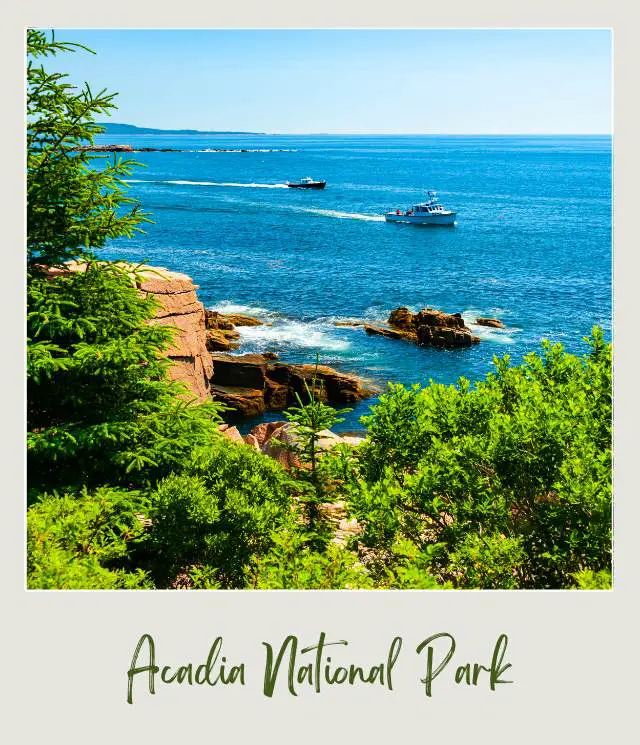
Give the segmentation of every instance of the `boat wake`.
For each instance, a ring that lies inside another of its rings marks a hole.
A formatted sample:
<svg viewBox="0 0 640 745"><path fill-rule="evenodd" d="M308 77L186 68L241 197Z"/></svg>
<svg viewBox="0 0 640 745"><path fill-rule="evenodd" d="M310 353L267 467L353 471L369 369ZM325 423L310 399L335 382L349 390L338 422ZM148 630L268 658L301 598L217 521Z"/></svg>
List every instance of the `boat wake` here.
<svg viewBox="0 0 640 745"><path fill-rule="evenodd" d="M349 219L376 222L384 222L385 220L384 215L379 215L356 213L350 213L332 210L317 209L309 208L291 208L296 211L334 218L341 219Z"/></svg>
<svg viewBox="0 0 640 745"><path fill-rule="evenodd" d="M190 150L187 152L206 153L262 153L285 152L299 152L294 149L273 149L269 148L267 149L263 148L259 149L232 149L210 148L204 148L206 149Z"/></svg>
<svg viewBox="0 0 640 745"><path fill-rule="evenodd" d="M253 183L219 182L203 181L175 180L155 180L133 179L127 179L125 183L150 183L174 185L212 186L221 187L259 188L279 189L288 188L286 183L271 184Z"/></svg>

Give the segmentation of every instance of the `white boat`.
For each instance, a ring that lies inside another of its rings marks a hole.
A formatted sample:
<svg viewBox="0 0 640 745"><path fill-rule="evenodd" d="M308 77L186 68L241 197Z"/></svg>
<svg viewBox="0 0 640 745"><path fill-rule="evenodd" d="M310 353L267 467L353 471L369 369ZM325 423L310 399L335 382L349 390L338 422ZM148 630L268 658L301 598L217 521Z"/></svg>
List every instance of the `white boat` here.
<svg viewBox="0 0 640 745"><path fill-rule="evenodd" d="M445 208L440 204L435 191L428 191L428 201L418 204L405 211L399 209L385 214L385 220L392 222L399 222L426 225L454 225L457 212Z"/></svg>

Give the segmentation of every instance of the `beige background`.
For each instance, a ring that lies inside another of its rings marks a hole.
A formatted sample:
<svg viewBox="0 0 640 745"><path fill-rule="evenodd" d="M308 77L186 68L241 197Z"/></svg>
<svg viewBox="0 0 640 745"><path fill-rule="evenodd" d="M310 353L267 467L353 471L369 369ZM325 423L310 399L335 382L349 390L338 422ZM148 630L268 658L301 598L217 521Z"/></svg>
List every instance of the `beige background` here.
<svg viewBox="0 0 640 745"><path fill-rule="evenodd" d="M399 741L464 743L628 743L637 733L635 706L637 694L637 547L638 502L635 467L637 404L636 291L638 198L638 19L620 3L538 2L524 9L512 1L380 4L369 2L279 3L251 0L223 6L201 1L162 9L158 3L113 1L103 5L32 1L27 10L11 7L1 28L3 95L2 133L3 279L0 295L4 358L2 366L2 512L3 590L2 727L11 743L93 744L146 742L321 743L356 739L373 744ZM615 158L615 327L616 355L615 590L611 592L328 592L96 593L26 592L24 588L23 284L24 202L23 110L23 28L29 24L44 27L101 27L393 26L415 26L593 26L614 28L616 97ZM277 642L292 632L311 645L323 629L331 639L349 639L348 661L372 663L385 654L393 635L405 639L395 676L396 689L329 687L319 696L305 689L297 699L280 690L272 700L262 697L263 641ZM154 634L160 664L201 663L214 636L222 635L228 660L247 662L247 686L216 688L161 686L153 698L136 682L136 705L126 705L126 672L138 637L145 631ZM423 664L413 651L422 638L443 630L456 635L460 661L487 662L498 634L508 633L513 683L493 693L437 679L432 700L425 697L419 682Z"/></svg>

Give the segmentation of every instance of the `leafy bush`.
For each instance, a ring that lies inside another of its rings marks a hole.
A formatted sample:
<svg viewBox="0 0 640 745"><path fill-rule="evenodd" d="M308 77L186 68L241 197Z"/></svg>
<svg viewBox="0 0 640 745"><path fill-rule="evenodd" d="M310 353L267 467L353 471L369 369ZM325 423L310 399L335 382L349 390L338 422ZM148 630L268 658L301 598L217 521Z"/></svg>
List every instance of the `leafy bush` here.
<svg viewBox="0 0 640 745"><path fill-rule="evenodd" d="M346 548L332 544L319 551L315 551L309 546L306 535L293 531L273 535L274 546L268 554L255 560L247 572L247 582L249 587L256 589L364 589L373 587L373 583L357 556Z"/></svg>
<svg viewBox="0 0 640 745"><path fill-rule="evenodd" d="M144 527L139 510L145 510L145 501L135 492L101 488L92 493L82 490L81 494L44 495L40 501L29 509L27 515L27 573L28 587L34 589L104 589L149 587L151 583L140 569L130 572L116 566L128 558L129 545L142 535Z"/></svg>
<svg viewBox="0 0 640 745"><path fill-rule="evenodd" d="M596 572L590 569L586 569L579 572L574 575L578 589L587 590L609 590L612 586L612 580L611 571L607 570L603 570Z"/></svg>
<svg viewBox="0 0 640 745"><path fill-rule="evenodd" d="M248 447L221 440L209 447L198 450L184 466L184 474L171 476L161 482L151 497L153 527L151 533L156 574L164 584L185 568L202 564L215 568L217 580L224 587L242 586L245 571L252 558L263 556L273 545L273 534L292 525L294 518L291 507L290 494L292 485L286 473L278 463Z"/></svg>
<svg viewBox="0 0 640 745"><path fill-rule="evenodd" d="M368 418L368 441L349 457L339 455L333 471L341 474L350 510L363 527L361 542L379 562L394 565L393 546L398 539L406 539L430 553L429 564L434 575L459 587L550 588L573 586L573 575L586 567L598 572L610 567L611 537L611 349L597 327L589 340L590 353L582 358L566 353L560 344L543 343L542 354L529 353L521 366L512 367L508 357L494 361L496 371L473 387L463 378L458 387L433 384L422 390L392 384Z"/></svg>

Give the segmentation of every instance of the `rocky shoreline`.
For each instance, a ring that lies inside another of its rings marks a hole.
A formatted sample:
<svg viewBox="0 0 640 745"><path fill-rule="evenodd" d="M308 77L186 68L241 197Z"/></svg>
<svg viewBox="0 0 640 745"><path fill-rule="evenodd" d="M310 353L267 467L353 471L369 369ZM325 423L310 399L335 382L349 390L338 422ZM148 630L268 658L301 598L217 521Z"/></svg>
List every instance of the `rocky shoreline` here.
<svg viewBox="0 0 640 745"><path fill-rule="evenodd" d="M158 267L135 268L122 263L140 293L154 296L159 306L151 324L171 326L177 329L172 346L164 352L171 363L169 376L184 385L189 394L201 402L212 401L221 403L232 419L257 417L269 412L282 411L298 403L298 396L304 401L308 387L319 400L334 406L351 405L377 394L379 390L375 385L353 374L339 371L325 365L295 364L280 360L274 352L259 354L232 354L240 345L238 327L264 325L264 321L249 315L235 313L225 314L205 309L197 294L197 287L190 276ZM448 314L429 308L414 313L404 306L391 312L386 325L372 324L365 321L337 321L336 325L362 327L366 333L407 341L420 345L444 348L468 347L481 341L466 325L460 313ZM227 422L220 426L221 434L230 440L250 446L279 461L287 468L297 467L294 449L285 446L295 443L295 426L285 420L259 423L244 438L237 427ZM318 449L322 452L341 444L357 446L364 441L364 437L336 434L328 430L319 433ZM72 263L63 268L51 268L47 270L51 277L71 271L85 271L86 263ZM476 324L501 329L505 325L497 318L476 318Z"/></svg>
<svg viewBox="0 0 640 745"><path fill-rule="evenodd" d="M157 267L145 267L131 272L132 280L141 293L155 296L159 307L151 323L176 327L177 331L172 347L164 353L172 362L169 372L172 379L181 383L200 401L219 401L235 416L251 418L271 412L284 410L297 403L297 397L305 398L307 385L319 399L333 406L351 405L377 394L379 390L376 385L354 374L336 370L325 365L295 364L280 360L274 352L259 354L231 354L233 350L239 349L241 335L237 327L264 325L264 321L252 316L237 313L225 314L205 309L197 294L197 287L190 276ZM418 345L445 348L468 347L481 341L467 326L460 313L450 314L426 307L415 314L403 305L390 313L386 326L362 321L336 322L337 325L362 326L367 334L409 341ZM499 319L479 317L475 324L501 329L505 326ZM63 271L84 271L85 264L69 264L65 270L49 269L51 277Z"/></svg>

